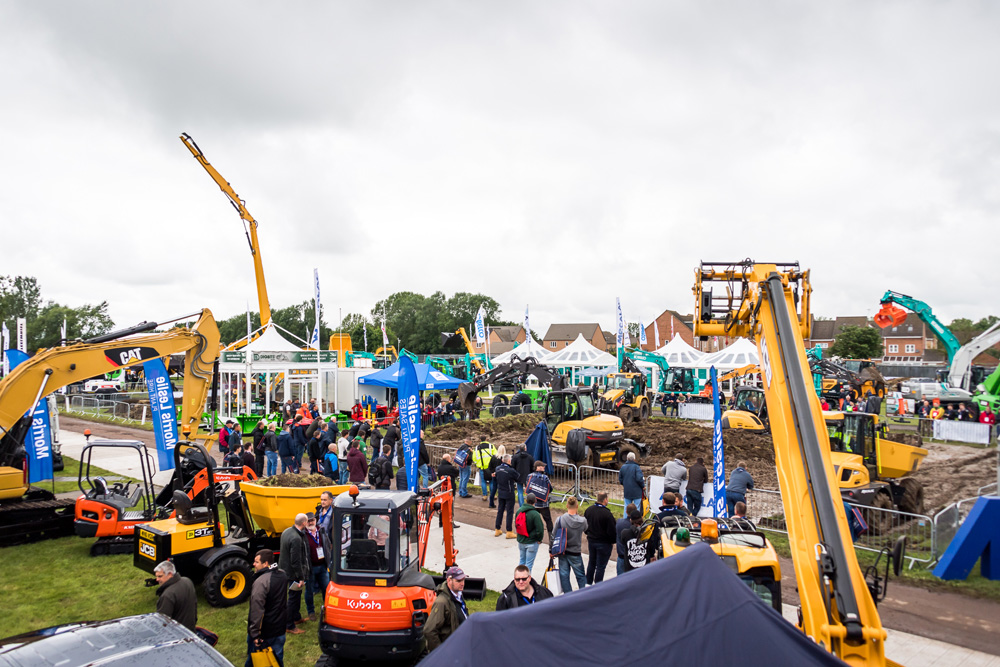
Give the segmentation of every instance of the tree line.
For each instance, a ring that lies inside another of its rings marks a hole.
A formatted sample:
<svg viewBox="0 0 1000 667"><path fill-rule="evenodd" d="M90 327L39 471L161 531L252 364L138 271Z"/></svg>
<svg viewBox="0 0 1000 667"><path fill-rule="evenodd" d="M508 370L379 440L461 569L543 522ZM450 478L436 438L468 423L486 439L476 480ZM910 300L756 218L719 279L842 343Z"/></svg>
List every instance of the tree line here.
<svg viewBox="0 0 1000 667"><path fill-rule="evenodd" d="M102 301L97 304L86 304L75 307L60 304L50 300L43 300L41 288L36 278L27 276L0 276L0 319L10 331L10 348L16 348L16 320L24 317L26 321L26 351L31 355L39 349L59 346L62 339L61 329L65 320L68 340L85 339L107 333L113 329L114 324L108 313L108 301Z"/></svg>

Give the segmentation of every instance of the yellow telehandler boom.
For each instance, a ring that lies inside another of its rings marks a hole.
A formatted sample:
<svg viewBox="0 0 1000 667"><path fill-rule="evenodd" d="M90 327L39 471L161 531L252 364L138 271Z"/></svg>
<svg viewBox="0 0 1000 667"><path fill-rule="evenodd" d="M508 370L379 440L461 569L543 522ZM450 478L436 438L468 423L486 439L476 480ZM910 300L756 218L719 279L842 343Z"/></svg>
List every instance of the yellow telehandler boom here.
<svg viewBox="0 0 1000 667"><path fill-rule="evenodd" d="M268 298L259 242L257 235L257 223L245 206L244 202L237 194L232 187L208 161L199 147L188 134L182 133L180 139L225 194L244 222L245 231L253 259L261 322L261 327L266 327L271 321L271 311Z"/></svg>
<svg viewBox="0 0 1000 667"><path fill-rule="evenodd" d="M850 665L885 665L884 643L887 635L881 624L872 591L883 591L881 579L868 584L859 566L830 457L830 445L817 395L813 388L803 341L809 330L809 271L801 271L798 264L758 264L749 260L730 264L704 263L696 270L694 332L698 336L743 336L756 340L778 474L801 605L801 630Z"/></svg>

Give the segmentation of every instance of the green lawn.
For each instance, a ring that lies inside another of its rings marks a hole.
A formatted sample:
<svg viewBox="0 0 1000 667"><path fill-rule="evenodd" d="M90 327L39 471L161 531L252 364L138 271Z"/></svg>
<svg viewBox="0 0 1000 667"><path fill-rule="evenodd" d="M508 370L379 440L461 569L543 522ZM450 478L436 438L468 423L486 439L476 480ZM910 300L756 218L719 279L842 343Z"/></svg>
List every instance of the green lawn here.
<svg viewBox="0 0 1000 667"><path fill-rule="evenodd" d="M61 481L55 482L55 493L59 493L79 490L77 479L80 468L80 461L69 457L63 456L64 469L54 473L56 477L71 477L74 481ZM90 469L90 474L91 478L102 476L107 479L113 477L121 477L121 479L116 481L125 481L136 482L132 478L120 476L116 473L92 465ZM52 490L52 482L42 482L36 485L46 490Z"/></svg>
<svg viewBox="0 0 1000 667"><path fill-rule="evenodd" d="M131 555L89 557L89 550L92 540L72 537L0 549L3 562L3 575L0 579L0 597L5 612L0 616L0 638L55 625L88 620L102 620L155 611L155 587L146 588L143 583L149 575L133 566ZM199 624L219 634L218 650L237 666L245 661L247 604L221 609L209 607L199 588ZM290 665L312 665L320 656L316 622L301 626L308 631L304 634L288 636L285 649L285 664ZM472 612L495 610L498 593L490 591L484 601L468 603ZM318 612L321 602L318 595L316 601Z"/></svg>
<svg viewBox="0 0 1000 667"><path fill-rule="evenodd" d="M911 569L903 569L899 580L907 585L938 591L955 593L993 600L1000 600L1000 581L992 581L981 576L979 562L973 569L969 577L965 580L944 581L934 576L931 570L926 569L918 563ZM791 558L787 534L763 531L772 543L778 554L787 558ZM858 549L856 551L859 564L863 569L873 564L878 556L874 552ZM891 580L896 581L896 577L891 574ZM884 563L884 559L880 566L880 571Z"/></svg>

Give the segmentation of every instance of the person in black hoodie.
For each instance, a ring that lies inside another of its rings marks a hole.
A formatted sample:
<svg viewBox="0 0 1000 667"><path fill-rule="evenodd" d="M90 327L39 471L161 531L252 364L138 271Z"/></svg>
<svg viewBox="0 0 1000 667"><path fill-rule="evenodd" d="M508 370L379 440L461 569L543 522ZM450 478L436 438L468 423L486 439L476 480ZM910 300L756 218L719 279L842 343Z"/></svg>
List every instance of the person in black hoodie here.
<svg viewBox="0 0 1000 667"><path fill-rule="evenodd" d="M369 482L378 481L374 485L376 489L387 490L391 488L391 484L393 477L393 468L389 456L391 452L391 448L387 445L383 445L381 455L376 458L369 466Z"/></svg>
<svg viewBox="0 0 1000 667"><path fill-rule="evenodd" d="M515 569L513 580L497 599L496 612L526 606L552 598L553 594L550 590L536 582L532 577L529 568L525 565L518 565Z"/></svg>
<svg viewBox="0 0 1000 667"><path fill-rule="evenodd" d="M589 556L587 571L587 586L603 581L606 567L617 539L615 527L616 522L613 514L606 506L608 496L607 492L599 492L597 496L597 502L585 511L584 516L588 524L586 535L588 540Z"/></svg>
<svg viewBox="0 0 1000 667"><path fill-rule="evenodd" d="M283 666L283 652L287 619L287 597L288 580L284 573L278 568L273 551L265 548L256 553L253 564L256 573L254 577L250 598L247 627L248 631L248 653L245 667L252 667L252 659L250 654L268 647L272 648L279 665Z"/></svg>
<svg viewBox="0 0 1000 667"><path fill-rule="evenodd" d="M518 505L524 505L524 486L528 477L533 471L535 462L531 454L527 452L526 446L522 444L512 457L511 465L517 472L519 476L519 480L517 483L517 491Z"/></svg>
<svg viewBox="0 0 1000 667"><path fill-rule="evenodd" d="M253 468L258 476L262 475L264 471L265 453L263 442L264 437L267 432L267 423L262 420L255 427L251 432L252 444L252 449L255 459L255 464Z"/></svg>
<svg viewBox="0 0 1000 667"><path fill-rule="evenodd" d="M502 534L501 527L504 515L506 512L506 539L515 539L515 534L512 529L513 515L515 511L516 489L516 484L519 480L518 472L510 466L511 457L507 454L495 470L495 475L498 498L498 509L495 524L495 537Z"/></svg>
<svg viewBox="0 0 1000 667"><path fill-rule="evenodd" d="M323 439L323 430L316 430L313 435L309 440L307 447L307 452L310 462L310 473L313 474L321 473L322 469L322 459L326 452Z"/></svg>
<svg viewBox="0 0 1000 667"><path fill-rule="evenodd" d="M382 443L388 445L391 447L389 456L390 462L396 455L396 447L400 437L400 433L397 419L387 427Z"/></svg>

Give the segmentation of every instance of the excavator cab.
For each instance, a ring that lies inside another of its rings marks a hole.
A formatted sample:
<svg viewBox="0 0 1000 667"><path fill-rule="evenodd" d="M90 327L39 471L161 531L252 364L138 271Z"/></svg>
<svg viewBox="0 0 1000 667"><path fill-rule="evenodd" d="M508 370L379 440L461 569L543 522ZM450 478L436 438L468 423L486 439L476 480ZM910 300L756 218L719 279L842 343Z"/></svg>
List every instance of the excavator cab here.
<svg viewBox="0 0 1000 667"><path fill-rule="evenodd" d="M764 432L769 428L765 395L762 389L750 386L737 387L732 400L732 407L723 413L721 423L722 429L737 429Z"/></svg>

